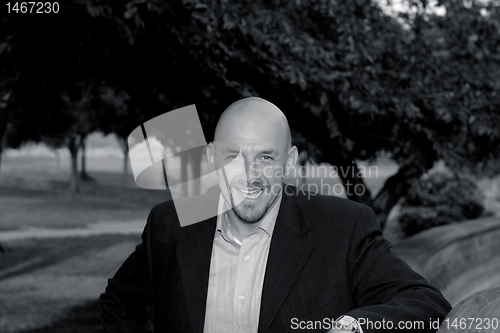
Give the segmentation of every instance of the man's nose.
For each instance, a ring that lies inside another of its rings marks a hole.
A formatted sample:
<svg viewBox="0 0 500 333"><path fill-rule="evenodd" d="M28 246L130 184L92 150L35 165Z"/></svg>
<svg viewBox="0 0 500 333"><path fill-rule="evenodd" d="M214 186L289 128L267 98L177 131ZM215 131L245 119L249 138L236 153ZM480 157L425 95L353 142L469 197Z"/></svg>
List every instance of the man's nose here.
<svg viewBox="0 0 500 333"><path fill-rule="evenodd" d="M257 180L260 180L261 176L261 171L258 165L258 164L245 160L245 171L247 183L250 184Z"/></svg>

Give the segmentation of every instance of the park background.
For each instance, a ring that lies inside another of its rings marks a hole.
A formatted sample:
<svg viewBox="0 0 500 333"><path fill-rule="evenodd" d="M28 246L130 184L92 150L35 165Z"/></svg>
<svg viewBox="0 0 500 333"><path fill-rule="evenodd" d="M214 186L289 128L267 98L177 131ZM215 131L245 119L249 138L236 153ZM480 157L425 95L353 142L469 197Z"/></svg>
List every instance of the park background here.
<svg viewBox="0 0 500 333"><path fill-rule="evenodd" d="M479 0L407 1L334 0L300 1L124 1L73 0L43 9L53 13L29 14L30 8L2 9L0 30L0 247L0 332L101 332L98 298L109 279L138 242L150 208L171 197L168 191L140 189L135 183L128 159L127 136L139 125L163 113L195 103L207 142L211 140L218 117L231 102L246 96L260 96L273 102L286 113L301 155L297 168L306 167L311 177L287 180L295 184L360 184L367 190L347 197L373 207L384 235L395 245L395 251L443 291L453 305L473 292L500 286L499 248L500 212L499 176L500 172L500 8L496 1ZM181 180L208 172L200 155L193 160L170 159L166 167L177 172ZM313 171L322 167L343 169L377 167L372 175L342 174L333 178ZM158 139L157 143L173 151L176 147ZM216 184L203 182L201 194Z"/></svg>

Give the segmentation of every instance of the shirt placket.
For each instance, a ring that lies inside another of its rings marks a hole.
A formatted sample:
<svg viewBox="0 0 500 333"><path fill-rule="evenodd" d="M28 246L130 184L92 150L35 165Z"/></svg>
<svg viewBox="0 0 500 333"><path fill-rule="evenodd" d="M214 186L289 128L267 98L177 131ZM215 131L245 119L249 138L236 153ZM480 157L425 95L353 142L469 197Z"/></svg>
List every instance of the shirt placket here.
<svg viewBox="0 0 500 333"><path fill-rule="evenodd" d="M252 290L255 277L255 260L253 260L253 251L255 251L255 242L256 238L260 237L259 232L256 231L245 238L242 242L239 254L234 297L234 307L233 326L236 332L250 332L250 321L251 307L253 294Z"/></svg>

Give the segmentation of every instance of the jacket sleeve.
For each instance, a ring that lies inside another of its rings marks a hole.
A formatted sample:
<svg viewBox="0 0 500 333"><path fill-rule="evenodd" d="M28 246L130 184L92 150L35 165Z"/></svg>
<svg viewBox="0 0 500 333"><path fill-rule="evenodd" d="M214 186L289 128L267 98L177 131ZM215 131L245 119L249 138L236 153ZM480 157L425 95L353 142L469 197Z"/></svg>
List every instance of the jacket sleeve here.
<svg viewBox="0 0 500 333"><path fill-rule="evenodd" d="M152 248L153 210L149 216L144 230L142 234L142 243L137 246L135 250L122 265L113 278L108 279L108 285L105 291L100 297L100 301L102 308L102 321L105 332L109 333L146 332L152 332L152 324L150 320L152 316L151 307L154 300L154 288L152 268Z"/></svg>
<svg viewBox="0 0 500 333"><path fill-rule="evenodd" d="M409 266L390 251L391 244L382 237L374 212L371 208L365 207L361 212L354 227L351 246L349 252L349 271L351 282L351 293L354 297L356 308L346 314L358 319L365 333L374 332L435 332L438 328L431 322L442 321L451 309L450 305L439 291L433 287L421 276L412 270Z"/></svg>

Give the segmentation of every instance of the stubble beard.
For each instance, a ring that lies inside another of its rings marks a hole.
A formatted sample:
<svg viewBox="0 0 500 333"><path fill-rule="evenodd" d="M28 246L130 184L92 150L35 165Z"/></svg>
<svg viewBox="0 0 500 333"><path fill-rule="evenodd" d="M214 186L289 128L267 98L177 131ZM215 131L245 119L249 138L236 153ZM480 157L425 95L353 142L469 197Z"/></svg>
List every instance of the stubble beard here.
<svg viewBox="0 0 500 333"><path fill-rule="evenodd" d="M270 207L267 206L261 210L260 211L256 210L256 206L251 204L246 204L241 207L239 206L233 207L233 210L237 217L244 222L249 223L255 223L259 221L264 217Z"/></svg>

